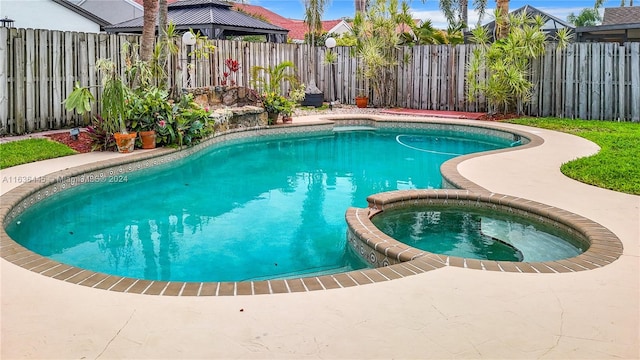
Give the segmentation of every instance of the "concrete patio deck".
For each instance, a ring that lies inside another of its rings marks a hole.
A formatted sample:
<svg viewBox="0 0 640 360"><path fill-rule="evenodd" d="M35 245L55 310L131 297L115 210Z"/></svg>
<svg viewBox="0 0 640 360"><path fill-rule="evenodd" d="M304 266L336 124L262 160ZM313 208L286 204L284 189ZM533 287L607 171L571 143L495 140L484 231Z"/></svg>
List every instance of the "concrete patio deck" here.
<svg viewBox="0 0 640 360"><path fill-rule="evenodd" d="M598 152L598 147L589 141L568 134L501 123L490 123L496 127L515 128L537 134L545 140L541 146L478 157L463 162L457 167L461 175L493 192L531 199L579 214L603 225L615 233L624 245L623 255L616 261L599 269L561 274L539 274L480 271L449 266L421 274L373 284L339 289L272 295L197 297L152 296L106 291L75 285L31 272L2 259L0 263L1 333L1 359L62 359L77 358L110 359L210 358L239 359L283 358L294 359L416 359L471 358L640 359L640 197L609 191L580 183L563 176L558 169L562 163ZM16 176L37 177L57 170L124 155L113 153L88 153L0 170L0 178ZM478 121L419 118L424 121L451 121L478 125ZM0 183L2 194L20 184ZM321 117L296 118L296 122L315 121Z"/></svg>

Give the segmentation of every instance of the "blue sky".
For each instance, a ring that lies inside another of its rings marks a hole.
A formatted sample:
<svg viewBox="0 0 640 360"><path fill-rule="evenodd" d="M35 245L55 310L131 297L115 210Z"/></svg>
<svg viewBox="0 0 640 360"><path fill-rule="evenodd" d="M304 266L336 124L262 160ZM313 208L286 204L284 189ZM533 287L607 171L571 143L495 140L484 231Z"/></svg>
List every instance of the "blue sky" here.
<svg viewBox="0 0 640 360"><path fill-rule="evenodd" d="M562 1L542 0L511 0L509 9L514 10L528 4L557 17L565 21L567 17L572 12L577 14L581 9L593 6L595 0L566 0ZM265 7L285 17L291 18L302 19L304 11L303 0L250 0L248 3ZM424 3L420 0L414 0L409 2L415 18L423 19L430 19L436 28L446 28L447 24L443 15L438 9L439 0L426 0ZM330 0L331 1L325 12L324 19L337 19L345 16L352 17L354 13L354 0ZM495 0L489 0L487 6L488 10L483 22L491 21L490 15L495 7ZM620 5L620 0L605 0L604 7L616 7ZM470 11L469 16L471 25L474 25L477 21L477 16ZM472 1L470 0L470 10Z"/></svg>

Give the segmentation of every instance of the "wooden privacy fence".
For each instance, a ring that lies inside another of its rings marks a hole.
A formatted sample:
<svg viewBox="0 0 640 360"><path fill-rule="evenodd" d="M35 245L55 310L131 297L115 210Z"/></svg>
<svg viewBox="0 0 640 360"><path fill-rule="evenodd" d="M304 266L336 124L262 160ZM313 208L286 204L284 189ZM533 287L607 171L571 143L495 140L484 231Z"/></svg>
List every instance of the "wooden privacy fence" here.
<svg viewBox="0 0 640 360"><path fill-rule="evenodd" d="M100 100L100 77L95 68L96 59L109 57L124 71L126 56L120 51L123 43L139 44L139 35L114 35L11 28L0 28L0 134L20 134L49 129L57 129L83 125L82 117L66 111L62 103L78 81L82 86L89 86L96 99L90 116L97 116L97 104ZM577 43L559 51L549 44L544 56L534 61L531 78L534 83L534 93L526 111L528 115L640 122L640 43L613 44L609 43ZM178 88L220 85L225 59L231 58L239 61L241 68L232 78L240 85L249 87L251 67L256 66L274 66L284 61L293 61L301 82L306 84L312 76L327 99L351 105L359 92L371 93L369 86L357 75L359 63L347 47L334 48L338 60L333 64L324 63L326 48L297 44L253 43L233 41L214 40L215 51L206 57L189 56L186 47L181 45L179 53L170 58L169 86ZM466 96L467 83L466 66L474 45L455 46L431 45L398 48L397 54L396 80L388 90L391 95L390 107L459 111L487 111L486 99L480 97L472 103ZM189 58L192 66L186 66Z"/></svg>

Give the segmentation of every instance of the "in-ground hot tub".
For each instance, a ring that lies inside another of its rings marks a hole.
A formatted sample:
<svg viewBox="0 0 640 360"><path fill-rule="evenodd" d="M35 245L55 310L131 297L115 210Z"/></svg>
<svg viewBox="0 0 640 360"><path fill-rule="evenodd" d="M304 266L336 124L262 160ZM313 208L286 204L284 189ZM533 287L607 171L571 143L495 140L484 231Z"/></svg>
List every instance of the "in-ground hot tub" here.
<svg viewBox="0 0 640 360"><path fill-rule="evenodd" d="M368 197L368 209L349 208L347 215L349 244L364 259L374 266L381 267L428 257L437 258L449 265L488 270L528 272L569 272L601 267L615 260L621 255L622 247L617 237L604 227L576 214L528 200L492 193L476 193L465 190L415 190L381 193Z"/></svg>

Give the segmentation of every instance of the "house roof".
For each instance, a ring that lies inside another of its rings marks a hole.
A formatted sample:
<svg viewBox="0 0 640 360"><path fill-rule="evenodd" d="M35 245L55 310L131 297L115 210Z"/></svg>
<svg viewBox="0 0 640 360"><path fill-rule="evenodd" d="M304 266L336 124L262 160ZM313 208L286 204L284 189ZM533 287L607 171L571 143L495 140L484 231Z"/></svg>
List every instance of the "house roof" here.
<svg viewBox="0 0 640 360"><path fill-rule="evenodd" d="M602 25L629 24L634 23L640 23L640 6L632 6L630 7L625 7L605 8L603 18Z"/></svg>
<svg viewBox="0 0 640 360"><path fill-rule="evenodd" d="M241 10L249 14L257 16L264 19L273 24L289 30L288 37L293 40L304 40L305 35L308 31L308 27L303 20L286 18L261 6L238 3L234 3L233 7ZM338 19L336 20L326 20L322 21L322 31L329 32L344 20Z"/></svg>
<svg viewBox="0 0 640 360"><path fill-rule="evenodd" d="M132 0L67 0L87 11L107 21L111 24L119 23L143 15L143 6Z"/></svg>
<svg viewBox="0 0 640 360"><path fill-rule="evenodd" d="M80 7L68 1L64 0L52 0L53 2L58 4L94 22L103 28L111 24L111 23Z"/></svg>
<svg viewBox="0 0 640 360"><path fill-rule="evenodd" d="M203 4L216 3L222 3L222 5L229 6L248 14L264 20L269 23L278 27L288 30L288 39L303 41L308 29L303 20L286 18L264 7L255 5L240 3L230 3L225 1L211 0L182 0L180 3L187 1L192 5L198 6ZM324 32L329 32L344 20L338 19L336 20L328 20L322 21L322 27ZM170 9L174 3L178 0L168 0ZM143 0L135 0L137 3L142 4Z"/></svg>
<svg viewBox="0 0 640 360"><path fill-rule="evenodd" d="M545 21L542 30L546 33L555 35L556 31L562 28L575 29L573 25L554 16L529 5L524 6L510 12L509 15L518 15L524 12L529 16L541 16ZM495 34L495 20L494 20L482 26L489 31L489 34ZM465 39L469 36L471 32L466 30L465 35Z"/></svg>
<svg viewBox="0 0 640 360"><path fill-rule="evenodd" d="M180 0L168 4L168 19L175 24L177 29L214 29L223 30L231 34L270 34L287 35L287 29L278 26L258 19L233 9L231 4L225 1L213 0ZM111 32L137 32L141 31L143 24L143 17L140 17L107 27L107 30Z"/></svg>
<svg viewBox="0 0 640 360"><path fill-rule="evenodd" d="M510 12L509 14L518 15L524 12L531 17L540 15L546 20L545 25L549 24L549 22L553 23L553 29L565 28L569 28L573 29L575 27L573 25L554 16L529 5L524 6ZM483 25L491 29L495 28L495 20Z"/></svg>

